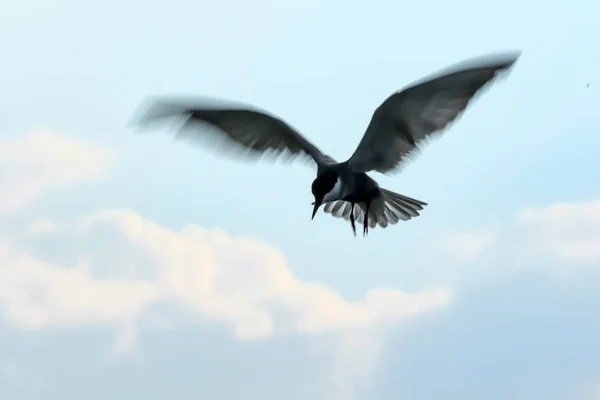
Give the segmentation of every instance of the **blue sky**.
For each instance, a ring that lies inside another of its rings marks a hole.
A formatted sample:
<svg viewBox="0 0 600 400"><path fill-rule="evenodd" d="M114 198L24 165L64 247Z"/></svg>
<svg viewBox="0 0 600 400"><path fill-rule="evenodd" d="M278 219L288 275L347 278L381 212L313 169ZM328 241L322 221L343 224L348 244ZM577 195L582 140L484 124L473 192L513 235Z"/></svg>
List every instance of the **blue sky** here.
<svg viewBox="0 0 600 400"><path fill-rule="evenodd" d="M0 148L0 278L0 397L14 399L213 398L418 399L534 398L590 400L600 398L600 324L597 318L600 253L600 170L597 156L600 94L597 6L585 1L505 2L498 6L472 0L456 2L297 2L107 1L95 6L69 0L51 2L5 0L0 15L0 42L2 49ZM312 169L301 164L244 163L170 138L168 126L137 135L128 123L146 96L165 94L208 95L251 103L281 116L338 160L352 154L374 110L390 93L440 68L479 54L516 49L524 51L512 74L482 96L444 136L432 143L400 175L373 175L384 187L430 203L419 218L384 230L374 229L367 239L353 237L349 225L322 213L310 221Z"/></svg>

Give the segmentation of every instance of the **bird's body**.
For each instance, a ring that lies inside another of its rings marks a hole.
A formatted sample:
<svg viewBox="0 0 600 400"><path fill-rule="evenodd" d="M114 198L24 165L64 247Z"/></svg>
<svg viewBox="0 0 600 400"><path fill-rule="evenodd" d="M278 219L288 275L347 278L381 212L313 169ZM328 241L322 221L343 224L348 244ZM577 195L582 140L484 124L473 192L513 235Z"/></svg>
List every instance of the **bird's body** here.
<svg viewBox="0 0 600 400"><path fill-rule="evenodd" d="M325 204L325 211L339 217L350 220L354 232L356 235L355 220L363 224L363 234L367 234L369 227L375 227L378 223L385 228L390 223L395 223L401 220L406 220L419 215L418 211L422 209L426 203L382 189L374 179L362 172L352 172L347 162L331 164L323 167L313 182L311 189L317 200L320 193L325 193L321 201L314 201L313 218L321 204Z"/></svg>
<svg viewBox="0 0 600 400"><path fill-rule="evenodd" d="M381 191L378 184L365 173L353 173L346 163L337 163L325 168L323 172L314 181L311 188L313 193L318 197L318 193L323 192L334 182L333 188L324 194L322 202L326 204L330 204L338 200L350 203L353 207L355 203L364 206L365 215L363 232L366 234L368 227L368 207L373 200L381 195ZM354 215L354 210L351 211L348 216L351 222L354 233L356 233ZM320 205L316 201L314 204L313 218Z"/></svg>
<svg viewBox="0 0 600 400"><path fill-rule="evenodd" d="M296 130L281 119L249 106L233 106L217 107L213 101L196 104L186 101L156 102L141 121L147 122L169 116L180 116L185 118L184 128L189 128L198 123L214 128L214 136L230 146L220 146L220 150L231 148L243 149L257 155L268 153L276 155L306 156L317 165L317 175L311 187L314 198L313 219L320 206L324 204L324 211L338 217L350 220L355 235L355 220L363 224L363 235L377 225L383 227L416 217L427 203L380 188L376 181L366 174L370 171L385 173L400 169L408 155L414 154L420 145L434 134L442 131L463 112L477 92L496 77L501 72L510 69L517 59L519 54L490 56L488 60L471 61L472 66L457 68L406 88L391 95L376 109L364 135L354 153L347 161L339 162L323 153ZM195 139L207 138L210 129L199 135L195 128L188 137Z"/></svg>

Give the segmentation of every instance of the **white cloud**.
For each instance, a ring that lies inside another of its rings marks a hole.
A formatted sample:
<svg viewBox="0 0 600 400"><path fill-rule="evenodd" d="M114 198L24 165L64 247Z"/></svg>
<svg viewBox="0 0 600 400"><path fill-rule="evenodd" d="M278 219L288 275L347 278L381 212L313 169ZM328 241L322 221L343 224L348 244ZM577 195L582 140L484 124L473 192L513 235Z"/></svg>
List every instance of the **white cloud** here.
<svg viewBox="0 0 600 400"><path fill-rule="evenodd" d="M600 262L600 199L590 201L567 204L557 204L539 209L531 209L521 212L517 217L516 226L527 233L529 240L527 244L530 248L530 252L538 254L549 254L572 263L587 265L595 264Z"/></svg>
<svg viewBox="0 0 600 400"><path fill-rule="evenodd" d="M77 325L109 325L119 329L112 354L118 356L134 350L139 329L148 327L142 323L164 317L155 314L154 305L169 304L189 316L225 325L238 340L258 340L281 334L312 335L319 356L331 372L332 399L351 399L368 386L385 344L386 326L402 319L445 306L450 301L450 290L442 289L410 293L386 287L370 289L359 301L349 301L334 289L315 282L302 281L293 272L282 254L267 243L256 239L232 236L218 229L209 230L192 224L175 229L150 220L130 209L102 209L74 219L33 218L19 231L6 232L0 239L0 305L5 318L17 328L31 330ZM507 254L513 259L520 258L526 262L552 257L574 264L588 265L600 262L600 201L566 204L522 211L503 226L485 231L460 233L447 238L443 245L462 260L479 261L486 257ZM8 142L0 142L0 163L5 170L16 170L21 178L15 180L9 175L0 177L0 192L8 198L0 201L0 212L12 212L49 190L61 188L80 181L102 177L110 167L114 155L110 150L73 142L47 132Z"/></svg>
<svg viewBox="0 0 600 400"><path fill-rule="evenodd" d="M294 275L282 254L267 243L251 238L233 237L220 230L209 230L191 224L179 229L171 229L128 209L101 210L72 220L56 221L51 218L34 218L18 232L8 232L0 238L0 302L5 318L18 328L32 330L81 324L116 326L119 330L112 355L120 355L133 349L141 321L160 318L153 314L153 305L169 303L190 315L227 325L238 340L266 339L272 335L294 333L326 338L337 337L328 349L335 352L336 388L344 398L350 398L360 381L367 381L383 344L381 335L386 325L401 319L444 306L450 300L450 291L443 289L408 293L390 288L376 288L368 291L362 301L349 301L332 288L313 282L304 282ZM0 213L14 211L49 190L62 188L80 181L104 176L114 156L110 150L72 141L48 132L40 132L17 140L0 142L0 165L3 169L16 171L14 175L3 175L0 179Z"/></svg>
<svg viewBox="0 0 600 400"><path fill-rule="evenodd" d="M114 321L129 320L140 314L146 304L156 301L160 293L154 285L148 283L125 280L95 280L83 268L66 268L39 260L23 251L8 240L0 240L0 298L3 302L6 315L12 322L24 328L30 329L62 324L67 325L79 323L104 323Z"/></svg>
<svg viewBox="0 0 600 400"><path fill-rule="evenodd" d="M467 261L471 261L478 258L488 249L493 245L495 239L494 235L488 232L483 233L460 233L452 235L446 238L445 243L445 247L455 254L458 257Z"/></svg>
<svg viewBox="0 0 600 400"><path fill-rule="evenodd" d="M57 229L55 223L51 220L47 218L40 218L30 223L27 229L27 233L34 235L41 234L54 233Z"/></svg>
<svg viewBox="0 0 600 400"><path fill-rule="evenodd" d="M360 394L367 392L372 381L372 375L380 360L385 344L385 334L383 330L373 329L359 329L340 335L327 335L316 342L314 348L316 352L326 363L325 368L332 372L328 373L329 392L327 397L333 399L346 399L361 398Z"/></svg>
<svg viewBox="0 0 600 400"><path fill-rule="evenodd" d="M49 131L39 131L13 140L0 140L0 168L3 172L0 176L0 212L8 212L26 204L46 191L63 188L83 180L94 179L104 177L115 155L111 150L67 139Z"/></svg>
<svg viewBox="0 0 600 400"><path fill-rule="evenodd" d="M456 256L462 259L468 258L472 260L479 259L487 255L510 262L514 265L532 265L555 260L562 261L562 265L573 266L592 266L600 263L600 198L585 202L556 204L536 209L532 208L521 211L504 225L478 233L461 233L451 235L444 240L448 248Z"/></svg>
<svg viewBox="0 0 600 400"><path fill-rule="evenodd" d="M280 251L257 239L232 237L219 230L207 230L191 224L178 231L166 228L129 210L104 210L69 223L63 221L61 233L45 232L45 236L60 235L60 242L79 243L82 249L73 249L71 254L77 254L77 258L87 260L87 268L57 264L34 258L5 243L0 248L0 263L5 265L0 285L0 298L4 298L8 314L15 323L28 327L67 323L89 323L135 319L150 303L168 300L230 326L239 339L265 338L274 334L295 332L311 334L378 326L444 305L449 300L449 292L444 289L410 293L384 288L370 289L363 301L353 302L346 300L331 288L315 283L300 281L291 271ZM120 277L109 279L94 278L103 268L109 268ZM140 268L153 272L144 279L135 276ZM108 247L93 244L104 239Z"/></svg>

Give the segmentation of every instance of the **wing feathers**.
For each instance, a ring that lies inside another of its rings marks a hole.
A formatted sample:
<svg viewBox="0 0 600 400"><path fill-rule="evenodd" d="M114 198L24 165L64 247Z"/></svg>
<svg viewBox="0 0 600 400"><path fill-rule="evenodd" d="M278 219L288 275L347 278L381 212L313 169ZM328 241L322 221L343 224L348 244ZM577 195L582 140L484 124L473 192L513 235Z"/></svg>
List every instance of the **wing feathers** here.
<svg viewBox="0 0 600 400"><path fill-rule="evenodd" d="M286 156L287 160L302 157L314 160L319 167L336 161L324 154L292 127L282 120L259 110L244 106L220 105L217 100L194 101L189 100L152 100L146 111L139 120L139 125L145 125L170 117L179 117L185 121L176 136L201 141L209 141L221 151L233 151L239 153L247 152L259 157L266 155L276 158Z"/></svg>
<svg viewBox="0 0 600 400"><path fill-rule="evenodd" d="M363 137L356 150L348 162L354 172L367 172L373 170L383 173L398 169L407 155L413 153L428 139L434 134L440 133L459 117L482 88L489 84L513 66L520 54L488 56L484 59L471 60L460 67L455 66L443 74L439 73L423 82L414 84L390 96L376 109Z"/></svg>

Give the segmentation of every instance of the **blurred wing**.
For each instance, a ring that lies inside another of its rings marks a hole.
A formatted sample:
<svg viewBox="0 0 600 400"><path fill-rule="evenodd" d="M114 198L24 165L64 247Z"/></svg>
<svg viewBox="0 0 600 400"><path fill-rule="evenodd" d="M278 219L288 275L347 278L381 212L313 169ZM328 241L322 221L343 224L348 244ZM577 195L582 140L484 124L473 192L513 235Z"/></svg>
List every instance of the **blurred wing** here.
<svg viewBox="0 0 600 400"><path fill-rule="evenodd" d="M420 215L419 212L427 203L383 189L381 189L382 195L373 201L369 208L369 225L371 229L378 225L383 228L401 221L407 221ZM335 217L342 218L349 221L352 206L350 202L340 200L327 203L324 207L324 212L329 213ZM366 207L366 203L358 203L354 208L354 214L356 222L360 224L364 223L364 218Z"/></svg>
<svg viewBox="0 0 600 400"><path fill-rule="evenodd" d="M373 170L383 173L389 172L399 167L408 154L415 152L421 144L435 133L440 132L459 117L479 91L503 72L507 72L517 60L521 53L509 55L495 55L471 60L449 68L444 73L438 72L435 77L426 78L424 82L414 84L388 97L375 111L363 137L356 150L348 162L354 172L365 172Z"/></svg>
<svg viewBox="0 0 600 400"><path fill-rule="evenodd" d="M323 153L293 128L282 120L255 109L251 109L244 106L236 107L219 107L213 99L201 104L193 104L189 101L153 101L139 121L140 125L154 122L169 117L178 117L183 119L184 123L176 136L192 139L196 141L208 140L213 143L208 143L219 151L235 152L239 155L252 155L259 158L266 154L278 159L282 155L289 159L293 159L299 156L314 160L318 166L335 163L333 159ZM200 129L202 126L213 129Z"/></svg>

